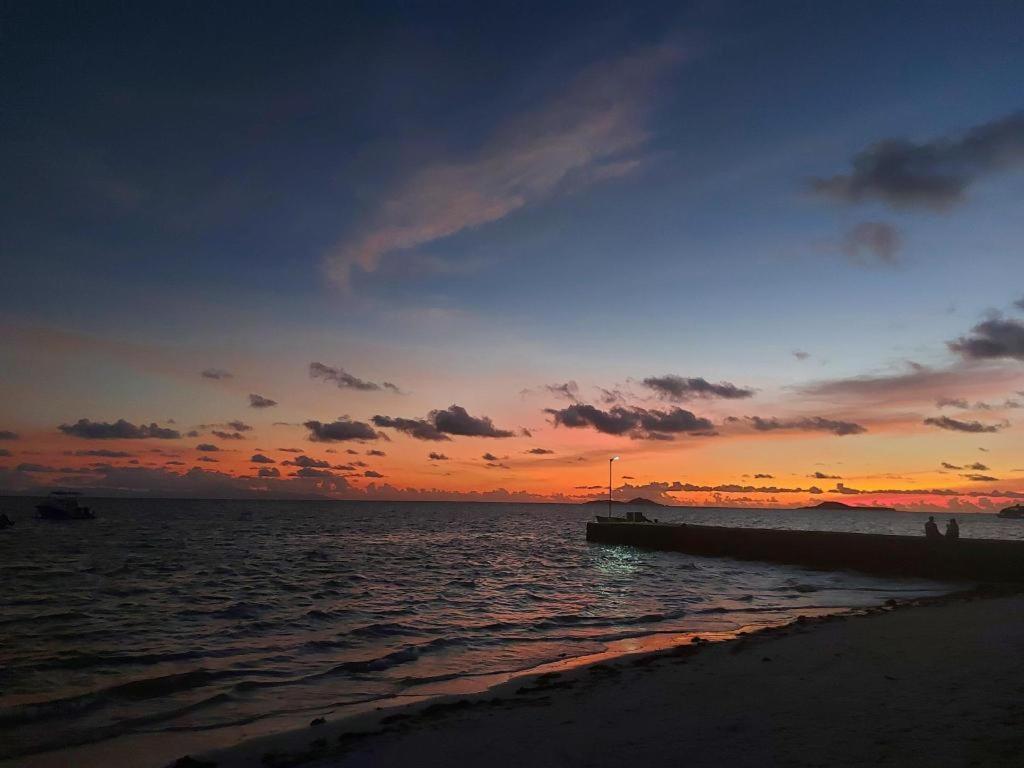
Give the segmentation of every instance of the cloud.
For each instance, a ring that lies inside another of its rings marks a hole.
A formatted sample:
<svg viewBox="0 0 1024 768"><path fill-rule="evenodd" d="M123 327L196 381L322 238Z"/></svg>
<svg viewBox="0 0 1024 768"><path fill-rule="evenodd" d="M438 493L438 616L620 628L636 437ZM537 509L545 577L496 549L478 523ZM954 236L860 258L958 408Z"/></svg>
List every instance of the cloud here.
<svg viewBox="0 0 1024 768"><path fill-rule="evenodd" d="M556 452L550 449L541 448L537 447L538 448L533 448L526 451L527 454L540 455L544 455L553 454Z"/></svg>
<svg viewBox="0 0 1024 768"><path fill-rule="evenodd" d="M486 461L491 462L496 462L500 461L500 458L488 452L488 453L483 454L481 458Z"/></svg>
<svg viewBox="0 0 1024 768"><path fill-rule="evenodd" d="M441 453L434 452L430 452L428 456L429 460L440 461L446 461L450 458Z"/></svg>
<svg viewBox="0 0 1024 768"><path fill-rule="evenodd" d="M335 442L351 440L377 440L381 435L364 422L354 421L346 419L339 419L330 423L324 423L314 420L307 421L303 424L309 431L309 440L316 442Z"/></svg>
<svg viewBox="0 0 1024 768"><path fill-rule="evenodd" d="M212 430L211 434L219 438L226 440L245 440L244 436L238 432L228 432L220 430Z"/></svg>
<svg viewBox="0 0 1024 768"><path fill-rule="evenodd" d="M924 419L923 424L934 426L946 430L970 433L994 433L1002 430L1002 425L986 425L976 421L966 421L958 420L945 416L938 417L929 417Z"/></svg>
<svg viewBox="0 0 1024 768"><path fill-rule="evenodd" d="M839 436L855 435L864 433L868 430L860 424L848 421L831 419L818 416L814 417L805 417L781 420L777 418L765 418L757 416L745 417L748 422L755 430L764 432L771 431L824 431Z"/></svg>
<svg viewBox="0 0 1024 768"><path fill-rule="evenodd" d="M323 460L319 460L303 455L299 455L295 459L282 462L283 465L304 467L323 468L330 468L330 462Z"/></svg>
<svg viewBox="0 0 1024 768"><path fill-rule="evenodd" d="M281 476L280 470L275 467L265 467L259 469L257 473L258 477L267 478L277 478Z"/></svg>
<svg viewBox="0 0 1024 768"><path fill-rule="evenodd" d="M858 224L844 234L839 250L852 262L861 265L881 264L891 266L897 263L897 256L902 244L902 237L895 227L887 223L872 221L866 221Z"/></svg>
<svg viewBox="0 0 1024 768"><path fill-rule="evenodd" d="M807 360L811 356L808 352L800 350L793 350L791 354L798 360L803 361Z"/></svg>
<svg viewBox="0 0 1024 768"><path fill-rule="evenodd" d="M259 409L272 407L278 405L277 401L264 397L258 394L250 393L249 396L249 403L250 407Z"/></svg>
<svg viewBox="0 0 1024 768"><path fill-rule="evenodd" d="M114 458L134 458L133 454L127 452L105 449L92 449L88 450L78 450L65 452L69 455L93 457Z"/></svg>
<svg viewBox="0 0 1024 768"><path fill-rule="evenodd" d="M434 424L421 419L394 418L376 414L371 420L373 424L379 427L391 428L407 434L416 439L428 441L448 441L452 439L439 431Z"/></svg>
<svg viewBox="0 0 1024 768"><path fill-rule="evenodd" d="M88 419L80 419L73 425L63 424L57 428L62 432L70 436L86 439L179 439L182 435L177 431L172 429L159 427L157 423L134 425L121 418L114 423L94 422Z"/></svg>
<svg viewBox="0 0 1024 768"><path fill-rule="evenodd" d="M213 444L205 443L201 443L196 446L196 450L204 452L216 452L220 450L219 447Z"/></svg>
<svg viewBox="0 0 1024 768"><path fill-rule="evenodd" d="M856 203L877 200L897 208L924 207L944 211L963 199L967 190L979 177L1024 164L1024 113L1017 113L974 127L961 137L917 142L907 139L888 139L876 143L856 155L849 174L811 179L811 189L822 196L847 203Z"/></svg>
<svg viewBox="0 0 1024 768"><path fill-rule="evenodd" d="M774 476L772 474L764 473L755 473L754 476L755 479L774 479Z"/></svg>
<svg viewBox="0 0 1024 768"><path fill-rule="evenodd" d="M671 440L675 434L684 433L698 434L711 432L713 425L708 419L695 416L692 412L675 407L667 411L637 407L615 406L606 411L587 404L574 404L562 409L544 409L553 416L555 425L573 428L591 427L602 433L616 435L627 435L634 439Z"/></svg>
<svg viewBox="0 0 1024 768"><path fill-rule="evenodd" d="M19 438L18 433L12 431L6 430L0 430L0 440L15 440Z"/></svg>
<svg viewBox="0 0 1024 768"><path fill-rule="evenodd" d="M380 473L376 471L372 470L365 470L362 476L369 478L382 478L385 476Z"/></svg>
<svg viewBox="0 0 1024 768"><path fill-rule="evenodd" d="M544 385L544 389L551 394L559 397L563 397L571 402L578 402L579 398L579 388L577 383L573 379L561 384L552 384Z"/></svg>
<svg viewBox="0 0 1024 768"><path fill-rule="evenodd" d="M309 467L303 467L293 474L293 476L303 478L331 478L336 476L334 473L326 469L321 469Z"/></svg>
<svg viewBox="0 0 1024 768"><path fill-rule="evenodd" d="M574 187L629 173L637 166L635 155L648 143L647 118L661 78L681 56L677 51L663 45L593 67L573 79L565 90L535 109L520 110L514 118L502 126L470 156L439 161L404 176L402 185L391 192L359 237L339 243L327 256L328 272L339 285L349 288L354 271L375 272L384 256L403 251L505 218L518 210L552 196L571 182Z"/></svg>
<svg viewBox="0 0 1024 768"><path fill-rule="evenodd" d="M311 378L334 382L339 389L352 389L362 391L379 391L383 389L396 393L400 393L400 389L395 384L388 382L377 383L361 379L348 373L344 369L331 367L319 362L311 362L309 366L309 374Z"/></svg>
<svg viewBox="0 0 1024 768"><path fill-rule="evenodd" d="M9 450L0 448L0 457L11 457L13 453Z"/></svg>
<svg viewBox="0 0 1024 768"><path fill-rule="evenodd" d="M221 380L233 378L233 374L223 369L217 368L207 368L199 374L204 378L215 380Z"/></svg>
<svg viewBox="0 0 1024 768"><path fill-rule="evenodd" d="M198 457L197 461L211 463L218 463L218 459L212 457L206 456Z"/></svg>
<svg viewBox="0 0 1024 768"><path fill-rule="evenodd" d="M226 426L238 432L245 432L252 431L253 427L239 420L233 420L226 423Z"/></svg>
<svg viewBox="0 0 1024 768"><path fill-rule="evenodd" d="M658 377L649 377L642 380L643 385L651 389L662 399L677 402L698 398L705 398L740 399L752 397L756 392L752 389L738 387L730 382L722 382L714 384L701 377L691 378L685 378L671 374Z"/></svg>
<svg viewBox="0 0 1024 768"><path fill-rule="evenodd" d="M972 481L983 482L991 482L998 481L999 478L986 475L982 474L964 474L960 476Z"/></svg>
<svg viewBox="0 0 1024 768"><path fill-rule="evenodd" d="M437 441L451 440L448 435L475 437L505 438L514 436L513 431L496 428L489 417L473 417L462 407L454 404L445 409L431 411L425 419L416 419L396 418L378 415L371 419L376 426L396 429L420 440Z"/></svg>
<svg viewBox="0 0 1024 768"><path fill-rule="evenodd" d="M271 464L277 463L275 460L262 454L257 454L251 455L250 462L254 463Z"/></svg>
<svg viewBox="0 0 1024 768"><path fill-rule="evenodd" d="M969 360L1010 358L1024 362L1024 323L997 315L973 327L970 334L948 343L949 349Z"/></svg>
<svg viewBox="0 0 1024 768"><path fill-rule="evenodd" d="M444 433L461 436L499 438L513 437L514 432L496 428L489 417L473 417L462 407L454 404L443 410L437 410L431 411L428 417L434 423L438 430Z"/></svg>
<svg viewBox="0 0 1024 768"><path fill-rule="evenodd" d="M936 402L936 408L952 407L962 409L969 409L969 404L964 398L947 398L939 398Z"/></svg>
<svg viewBox="0 0 1024 768"><path fill-rule="evenodd" d="M962 470L964 467L947 462L943 461L941 464L942 467L949 470Z"/></svg>
<svg viewBox="0 0 1024 768"><path fill-rule="evenodd" d="M820 471L815 471L814 473L808 476L809 477L815 479L832 479L839 480L843 478L840 476L827 474Z"/></svg>
<svg viewBox="0 0 1024 768"><path fill-rule="evenodd" d="M376 449L371 449L366 452L366 455L370 456L385 457L386 453L383 451Z"/></svg>

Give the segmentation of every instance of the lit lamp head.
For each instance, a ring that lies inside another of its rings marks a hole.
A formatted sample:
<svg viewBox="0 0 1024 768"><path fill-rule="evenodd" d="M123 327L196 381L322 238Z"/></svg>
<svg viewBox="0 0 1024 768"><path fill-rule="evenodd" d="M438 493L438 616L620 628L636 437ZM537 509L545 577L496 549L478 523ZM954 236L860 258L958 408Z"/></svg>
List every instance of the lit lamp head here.
<svg viewBox="0 0 1024 768"><path fill-rule="evenodd" d="M616 455L610 458L609 461L612 462L619 460L620 457Z"/></svg>

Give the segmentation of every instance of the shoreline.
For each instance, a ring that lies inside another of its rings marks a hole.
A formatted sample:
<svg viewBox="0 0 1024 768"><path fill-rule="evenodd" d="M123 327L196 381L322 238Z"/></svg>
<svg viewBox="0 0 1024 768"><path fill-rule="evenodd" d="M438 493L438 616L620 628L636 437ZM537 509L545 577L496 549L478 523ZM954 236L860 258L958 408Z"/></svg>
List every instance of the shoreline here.
<svg viewBox="0 0 1024 768"><path fill-rule="evenodd" d="M983 586L936 596L889 602L881 606L849 609L749 631L712 634L690 633L690 642L628 653L609 653L545 665L476 693L434 696L412 703L403 703L345 716L299 729L254 738L229 747L191 756L162 765L197 766L207 764L223 768L262 765L272 768L311 765L333 768L391 763L391 759L438 765L457 761L451 749L463 733L490 733L473 737L466 750L481 739L507 738L516 728L568 730L574 722L586 741L599 734L608 739L606 729L579 724L578 711L588 708L594 716L606 711L599 699L648 701L653 693L664 699L673 682L652 680L651 673L657 669L667 677L677 677L699 663L727 675L739 662L761 653L769 660L785 643L800 640L809 659L830 655L826 646L845 635L864 633L865 622L887 617L908 617L909 632L921 632L921 624L944 613L962 612L966 606L989 605L1008 600L1022 611L997 612L1005 623L1013 623L1024 643L1024 616L1014 620L1015 613L1024 613L1024 596L1019 588ZM641 723L658 722L666 710L633 706ZM756 688L766 667L750 669L749 686ZM896 641L893 646L901 656L917 646ZM676 762L670 749L664 754L666 766ZM626 731L621 737L635 746L638 740ZM497 765L516 765L518 761L504 762L497 757ZM691 684L696 681L683 679L674 683ZM579 701L584 694L590 702Z"/></svg>

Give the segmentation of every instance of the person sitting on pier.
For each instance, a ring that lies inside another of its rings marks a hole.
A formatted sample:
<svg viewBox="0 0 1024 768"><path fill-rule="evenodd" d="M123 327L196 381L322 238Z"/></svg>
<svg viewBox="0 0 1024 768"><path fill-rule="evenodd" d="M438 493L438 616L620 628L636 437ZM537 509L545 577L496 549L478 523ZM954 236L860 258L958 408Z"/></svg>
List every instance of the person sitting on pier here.
<svg viewBox="0 0 1024 768"><path fill-rule="evenodd" d="M929 516L928 520L925 525L925 534L927 539L938 539L942 538L941 534L933 516Z"/></svg>
<svg viewBox="0 0 1024 768"><path fill-rule="evenodd" d="M948 522L946 527L945 536L946 539L954 540L959 538L959 526L955 518L951 518Z"/></svg>

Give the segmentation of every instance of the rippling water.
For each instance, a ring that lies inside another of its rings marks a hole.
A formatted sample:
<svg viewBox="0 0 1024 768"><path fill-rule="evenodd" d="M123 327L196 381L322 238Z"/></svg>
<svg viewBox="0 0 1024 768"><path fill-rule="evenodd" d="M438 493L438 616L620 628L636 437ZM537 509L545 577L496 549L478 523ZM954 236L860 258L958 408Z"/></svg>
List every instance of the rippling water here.
<svg viewBox="0 0 1024 768"><path fill-rule="evenodd" d="M721 631L782 621L803 613L874 604L891 597L933 593L947 588L932 582L884 579L585 543L583 525L593 511L581 506L316 502L98 500L96 521L59 523L31 520L32 501L8 499L3 506L19 523L0 536L0 759L139 734L176 734L178 754L210 743L210 734L287 716L305 722L311 717L414 693L419 694L605 650L618 640L667 633ZM658 509L661 518L725 524L919 533L925 517L902 513L829 513ZM963 536L1022 537L1024 523L962 517Z"/></svg>

